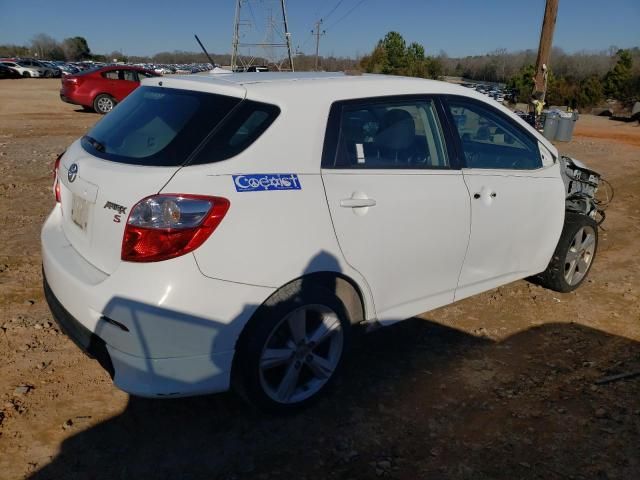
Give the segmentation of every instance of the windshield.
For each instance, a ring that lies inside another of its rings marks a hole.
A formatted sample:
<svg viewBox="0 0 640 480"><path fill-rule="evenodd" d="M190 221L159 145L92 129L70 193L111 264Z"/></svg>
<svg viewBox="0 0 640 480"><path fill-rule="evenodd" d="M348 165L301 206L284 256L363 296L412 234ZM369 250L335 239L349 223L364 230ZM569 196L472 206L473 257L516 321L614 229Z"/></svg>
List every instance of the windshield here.
<svg viewBox="0 0 640 480"><path fill-rule="evenodd" d="M237 98L187 90L145 86L137 89L112 111L107 115L82 139L83 149L98 157L116 162L141 165L170 166L182 165L205 138L242 99Z"/></svg>

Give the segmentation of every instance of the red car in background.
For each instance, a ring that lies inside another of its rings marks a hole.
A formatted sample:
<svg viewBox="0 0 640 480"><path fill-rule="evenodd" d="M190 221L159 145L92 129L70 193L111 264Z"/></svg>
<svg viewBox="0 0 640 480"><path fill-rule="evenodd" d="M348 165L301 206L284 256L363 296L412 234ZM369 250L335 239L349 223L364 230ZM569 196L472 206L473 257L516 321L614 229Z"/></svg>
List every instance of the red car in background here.
<svg viewBox="0 0 640 480"><path fill-rule="evenodd" d="M60 98L65 102L82 106L84 110L93 111L101 114L105 114L112 110L114 106L139 86L141 79L160 76L154 72L137 67L115 65L86 71L73 75L66 76L61 79L62 85L60 92Z"/></svg>

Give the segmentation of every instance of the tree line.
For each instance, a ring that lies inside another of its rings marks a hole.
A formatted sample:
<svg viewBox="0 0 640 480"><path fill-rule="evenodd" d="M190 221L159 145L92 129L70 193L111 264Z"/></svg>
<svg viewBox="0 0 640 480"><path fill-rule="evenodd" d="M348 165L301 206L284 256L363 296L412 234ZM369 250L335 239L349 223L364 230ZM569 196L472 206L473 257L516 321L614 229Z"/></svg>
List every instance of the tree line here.
<svg viewBox="0 0 640 480"><path fill-rule="evenodd" d="M75 61L92 60L94 56L91 52L86 39L80 36L65 38L60 42L47 34L41 33L34 36L28 46L12 45L0 45L0 57L36 57L49 60L58 60Z"/></svg>
<svg viewBox="0 0 640 480"><path fill-rule="evenodd" d="M358 70L366 72L432 78L455 76L475 81L496 82L504 83L517 92L520 100L526 102L532 89L536 52L532 50L509 52L505 49L497 49L487 54L454 58L441 51L437 54L427 55L425 47L417 42L408 43L400 33L392 31L379 40L370 53L360 58L321 56L319 62L321 69L327 71ZM640 48L620 49L614 47L598 52L584 52L568 53L557 47L551 53L547 103L587 107L597 104L606 98L613 98L628 103L640 100ZM61 42L41 32L33 37L29 45L0 45L0 57L35 57L52 60L81 61L86 60L170 64L208 63L208 59L203 52L178 51L157 53L151 56L128 56L118 50L105 54L95 54L91 50L86 39L80 36L65 38ZM296 70L309 71L315 69L315 55L295 55L294 61ZM214 63L228 66L231 61L230 54L211 53ZM266 64L266 60L257 58L253 64Z"/></svg>
<svg viewBox="0 0 640 480"><path fill-rule="evenodd" d="M535 70L536 52L532 50L509 52L505 49L499 49L485 55L450 58L442 51L436 56L426 56L424 47L417 42L407 43L400 33L391 31L377 43L372 52L360 59L360 67L366 72L432 78L440 78L444 76L453 76L475 81L504 83L515 92L519 100L526 103L531 95ZM554 48L551 56L546 100L548 105L570 105L583 108L596 105L609 97L629 104L640 100L640 48L620 49L612 46L609 50L600 52L578 52L570 55L559 48Z"/></svg>

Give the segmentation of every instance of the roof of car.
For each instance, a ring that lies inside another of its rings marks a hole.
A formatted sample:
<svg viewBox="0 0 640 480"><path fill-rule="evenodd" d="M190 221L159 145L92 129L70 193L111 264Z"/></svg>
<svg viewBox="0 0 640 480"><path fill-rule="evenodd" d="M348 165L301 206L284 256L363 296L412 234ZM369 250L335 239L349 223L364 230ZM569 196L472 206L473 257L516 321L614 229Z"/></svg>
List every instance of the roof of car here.
<svg viewBox="0 0 640 480"><path fill-rule="evenodd" d="M158 80L166 87L190 89L250 98L267 100L278 103L289 103L294 97L294 90L299 93L313 91L313 96L317 99L329 99L333 100L395 94L426 94L431 93L468 94L467 89L445 82L415 78L384 75L352 74L341 72L326 73L322 72L251 72L247 73L210 73L198 75L178 75L145 81L146 84L157 84ZM295 89L290 88L295 84Z"/></svg>

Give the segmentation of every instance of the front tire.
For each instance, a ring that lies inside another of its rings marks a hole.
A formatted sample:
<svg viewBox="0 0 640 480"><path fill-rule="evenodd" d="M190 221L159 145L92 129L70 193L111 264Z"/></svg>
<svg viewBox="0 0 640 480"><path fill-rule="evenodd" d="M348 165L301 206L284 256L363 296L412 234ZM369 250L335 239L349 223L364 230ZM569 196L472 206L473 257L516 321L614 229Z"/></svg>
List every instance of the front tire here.
<svg viewBox="0 0 640 480"><path fill-rule="evenodd" d="M30 78L31 76L30 72L26 71L24 71L22 75L25 78Z"/></svg>
<svg viewBox="0 0 640 480"><path fill-rule="evenodd" d="M539 284L552 290L565 293L573 291L585 281L590 270L596 255L598 242L598 227L596 222L588 216L567 211L565 219L565 224L559 241L548 268L534 279Z"/></svg>
<svg viewBox="0 0 640 480"><path fill-rule="evenodd" d="M106 114L110 112L114 108L116 104L115 99L109 95L105 94L100 94L94 99L93 106L95 111L100 114Z"/></svg>
<svg viewBox="0 0 640 480"><path fill-rule="evenodd" d="M332 384L340 368L350 337L350 324L348 314L341 300L327 289L316 285L305 285L305 279L293 283L275 294L258 310L245 329L238 342L233 376L234 390L250 403L259 409L269 411L284 411L299 408L313 401Z"/></svg>

